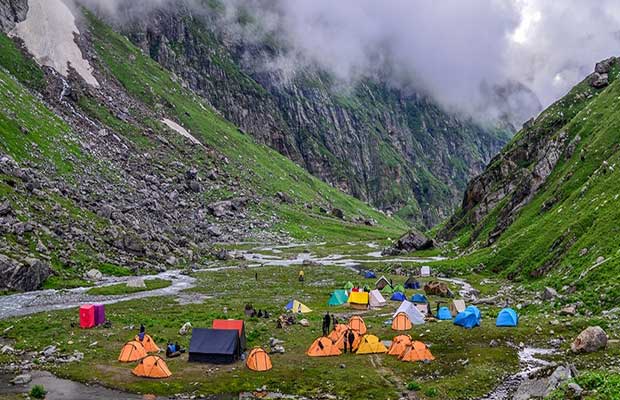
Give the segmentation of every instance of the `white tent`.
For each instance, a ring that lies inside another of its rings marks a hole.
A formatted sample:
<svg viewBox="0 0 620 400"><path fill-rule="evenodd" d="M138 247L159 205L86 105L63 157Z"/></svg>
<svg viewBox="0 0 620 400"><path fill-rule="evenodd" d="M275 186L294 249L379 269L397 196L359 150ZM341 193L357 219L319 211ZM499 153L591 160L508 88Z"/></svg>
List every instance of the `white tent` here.
<svg viewBox="0 0 620 400"><path fill-rule="evenodd" d="M428 313L428 304L415 304L416 309L423 315L426 316Z"/></svg>
<svg viewBox="0 0 620 400"><path fill-rule="evenodd" d="M402 302L402 303L397 310L393 315L394 319L399 312L404 312L410 320L412 324L417 325L424 324L425 320L424 319L424 315L418 310L414 304L406 300Z"/></svg>
<svg viewBox="0 0 620 400"><path fill-rule="evenodd" d="M429 277L431 274L431 268L428 266L422 266L420 271L420 275L423 277Z"/></svg>
<svg viewBox="0 0 620 400"><path fill-rule="evenodd" d="M379 290L375 289L369 293L369 303L370 307L375 308L385 306L387 303L385 299L382 295Z"/></svg>

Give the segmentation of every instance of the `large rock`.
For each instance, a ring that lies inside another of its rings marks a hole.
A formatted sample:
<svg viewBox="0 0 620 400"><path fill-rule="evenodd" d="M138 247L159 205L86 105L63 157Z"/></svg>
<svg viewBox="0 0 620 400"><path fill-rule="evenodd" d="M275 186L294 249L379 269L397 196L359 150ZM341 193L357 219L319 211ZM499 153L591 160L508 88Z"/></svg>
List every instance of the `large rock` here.
<svg viewBox="0 0 620 400"><path fill-rule="evenodd" d="M145 249L144 244L141 238L135 235L128 234L123 237L122 242L123 247L125 251L138 255L142 255L145 253Z"/></svg>
<svg viewBox="0 0 620 400"><path fill-rule="evenodd" d="M595 326L593 327L589 327L581 332L571 345L571 350L575 353L588 353L596 351L607 347L608 337L605 331L600 326Z"/></svg>
<svg viewBox="0 0 620 400"><path fill-rule="evenodd" d="M598 89L603 88L609 85L609 78L608 74L601 74L594 72L591 76L590 81L590 85L595 88Z"/></svg>
<svg viewBox="0 0 620 400"><path fill-rule="evenodd" d="M146 288L146 285L143 278L135 278L130 280L129 280L126 285L129 288Z"/></svg>
<svg viewBox="0 0 620 400"><path fill-rule="evenodd" d="M32 381L32 376L29 374L23 374L17 376L11 380L11 383L15 385L26 385Z"/></svg>
<svg viewBox="0 0 620 400"><path fill-rule="evenodd" d="M4 255L0 254L0 288L22 291L30 291L39 289L47 278L51 275L51 269L47 264L37 259L32 258L28 258L22 263L15 260Z"/></svg>
<svg viewBox="0 0 620 400"><path fill-rule="evenodd" d="M95 269L91 269L85 275L87 279L95 281L101 280L103 277L103 275L99 270Z"/></svg>
<svg viewBox="0 0 620 400"><path fill-rule="evenodd" d="M554 289L550 287L546 287L541 296L543 300L551 300L555 299L558 295L557 291Z"/></svg>
<svg viewBox="0 0 620 400"><path fill-rule="evenodd" d="M563 383L575 376L574 368L565 366L559 366L554 370L552 369L540 372L540 376L537 372L535 376L530 376L521 383L518 388L512 399L517 400L528 400L534 398L544 398L549 395Z"/></svg>
<svg viewBox="0 0 620 400"><path fill-rule="evenodd" d="M392 247L384 250L383 253L385 255L398 255L403 253L407 253L420 250L424 250L433 248L434 244L433 240L420 233L416 231L412 231L399 238L398 240Z"/></svg>

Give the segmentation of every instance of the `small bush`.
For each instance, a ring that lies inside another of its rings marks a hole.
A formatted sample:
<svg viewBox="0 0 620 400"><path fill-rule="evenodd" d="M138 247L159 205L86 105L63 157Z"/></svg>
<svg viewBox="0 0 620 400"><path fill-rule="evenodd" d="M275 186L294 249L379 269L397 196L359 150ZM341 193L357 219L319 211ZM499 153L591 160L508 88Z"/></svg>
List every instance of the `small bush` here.
<svg viewBox="0 0 620 400"><path fill-rule="evenodd" d="M412 381L407 384L407 389L411 391L417 391L421 390L421 385L414 381Z"/></svg>
<svg viewBox="0 0 620 400"><path fill-rule="evenodd" d="M38 399L44 399L47 393L43 385L34 385L31 390L29 395L33 398Z"/></svg>
<svg viewBox="0 0 620 400"><path fill-rule="evenodd" d="M435 388L427 388L424 392L424 394L428 397L436 397L438 394L438 390Z"/></svg>

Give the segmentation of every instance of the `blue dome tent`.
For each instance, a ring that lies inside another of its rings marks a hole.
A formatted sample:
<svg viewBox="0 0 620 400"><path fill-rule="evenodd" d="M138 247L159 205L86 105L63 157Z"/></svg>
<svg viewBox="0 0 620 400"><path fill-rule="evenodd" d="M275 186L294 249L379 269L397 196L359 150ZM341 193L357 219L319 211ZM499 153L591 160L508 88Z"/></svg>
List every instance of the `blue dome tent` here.
<svg viewBox="0 0 620 400"><path fill-rule="evenodd" d="M496 320L496 327L517 327L519 318L515 310L511 308L503 308L499 313Z"/></svg>
<svg viewBox="0 0 620 400"><path fill-rule="evenodd" d="M474 306L468 306L465 310L457 315L454 319L454 325L461 326L467 329L471 329L477 326L480 326L481 314L478 308Z"/></svg>
<svg viewBox="0 0 620 400"><path fill-rule="evenodd" d="M452 319L452 315L449 309L450 308L443 306L445 307L440 307L437 314L437 318L440 320L450 320Z"/></svg>
<svg viewBox="0 0 620 400"><path fill-rule="evenodd" d="M391 297L390 300L394 301L398 301L402 302L402 301L406 300L406 296L401 292L397 292L394 292Z"/></svg>
<svg viewBox="0 0 620 400"><path fill-rule="evenodd" d="M427 298L424 295L420 294L414 294L411 298L411 302L416 303L423 304L427 304L428 302Z"/></svg>

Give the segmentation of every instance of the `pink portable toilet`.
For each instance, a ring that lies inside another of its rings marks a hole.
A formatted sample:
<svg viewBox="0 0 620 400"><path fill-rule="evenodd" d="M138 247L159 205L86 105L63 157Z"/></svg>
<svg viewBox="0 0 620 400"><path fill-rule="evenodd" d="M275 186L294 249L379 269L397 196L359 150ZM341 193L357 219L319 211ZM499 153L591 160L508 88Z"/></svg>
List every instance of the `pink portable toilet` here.
<svg viewBox="0 0 620 400"><path fill-rule="evenodd" d="M93 305L82 305L79 310L80 322L80 328L87 329L95 327L95 309Z"/></svg>
<svg viewBox="0 0 620 400"><path fill-rule="evenodd" d="M104 323L106 319L105 316L105 306L102 304L95 304L94 306L95 320L95 326L100 325Z"/></svg>

